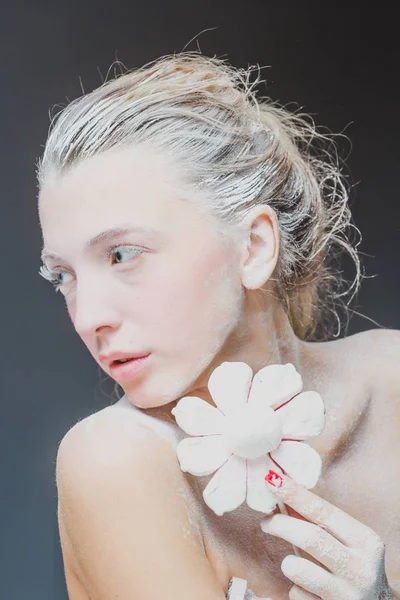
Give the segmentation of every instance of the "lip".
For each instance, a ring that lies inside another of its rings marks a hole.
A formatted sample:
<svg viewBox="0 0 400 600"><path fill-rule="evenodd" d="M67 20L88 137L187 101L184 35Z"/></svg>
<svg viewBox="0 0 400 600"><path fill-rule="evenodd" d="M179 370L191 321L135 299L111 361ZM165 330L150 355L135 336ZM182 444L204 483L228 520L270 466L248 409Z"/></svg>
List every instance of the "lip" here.
<svg viewBox="0 0 400 600"><path fill-rule="evenodd" d="M118 363L111 363L108 368L112 378L119 382L127 381L135 377L143 368L147 364L147 360L150 355L146 355L141 357L135 358L128 362L120 364ZM130 358L132 356L126 356L126 358Z"/></svg>
<svg viewBox="0 0 400 600"><path fill-rule="evenodd" d="M107 354L100 354L99 357L100 362L105 366L109 368L114 367L113 363L117 360L129 358L137 359L147 357L150 353L136 353L127 351L127 352L118 351L114 351ZM118 366L120 365L115 365Z"/></svg>

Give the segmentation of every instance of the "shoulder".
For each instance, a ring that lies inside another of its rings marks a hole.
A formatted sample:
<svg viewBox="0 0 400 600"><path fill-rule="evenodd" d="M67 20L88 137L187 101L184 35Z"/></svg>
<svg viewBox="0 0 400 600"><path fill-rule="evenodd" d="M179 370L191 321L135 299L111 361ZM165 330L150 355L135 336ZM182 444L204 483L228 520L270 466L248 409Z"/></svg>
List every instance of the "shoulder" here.
<svg viewBox="0 0 400 600"><path fill-rule="evenodd" d="M383 353L382 358L388 358L393 352L397 352L397 358L400 358L400 330L392 329L378 329L378 328L360 332L334 341L328 342L328 345L336 345L338 350L345 350L346 348L358 351L360 358L366 359L369 355L371 359L375 354L375 358L379 358L376 354L375 349Z"/></svg>
<svg viewBox="0 0 400 600"><path fill-rule="evenodd" d="M178 478L182 478L175 452L171 444L153 430L140 423L133 414L110 407L102 410L87 417L75 424L64 436L58 448L56 466L56 476L60 494L71 485L83 485L88 495L99 486L116 484L129 487L137 476L143 481L159 477L162 473ZM136 494L136 499L140 501L140 495Z"/></svg>
<svg viewBox="0 0 400 600"><path fill-rule="evenodd" d="M380 350L384 350L389 351L394 348L398 353L398 358L400 355L400 330L394 329L376 328L378 329L373 329L364 331L344 339L354 339L358 343L364 345L365 343L370 344L378 344Z"/></svg>
<svg viewBox="0 0 400 600"><path fill-rule="evenodd" d="M91 507L93 514L104 509L107 502L113 502L113 496L118 503L118 497L128 497L132 507L132 515L136 509L139 513L146 505L146 496L156 492L163 497L171 492L165 483L164 474L178 478L179 474L172 447L154 432L136 421L134 417L108 407L76 423L64 436L59 445L56 462L56 480L59 504L65 520L77 527L82 515L82 502Z"/></svg>
<svg viewBox="0 0 400 600"><path fill-rule="evenodd" d="M149 437L155 444L155 449L162 440L151 430L140 423L133 413L131 414L126 411L119 410L113 405L92 414L79 421L72 427L67 432L62 439L59 446L58 456L62 457L66 454L72 453L79 450L81 446L86 444L99 446L95 451L90 453L94 457L98 456L98 452L116 452L120 458L122 450L132 449L132 444L134 444L144 437Z"/></svg>
<svg viewBox="0 0 400 600"><path fill-rule="evenodd" d="M173 597L184 599L184 586L192 592L194 598L200 598L189 578L196 582L201 572L205 588L218 589L203 551L201 535L198 530L189 493L172 445L122 411L105 409L80 421L69 430L59 445L56 472L60 519L77 567L76 570L90 597L139 597L156 598L159 592L156 574Z"/></svg>
<svg viewBox="0 0 400 600"><path fill-rule="evenodd" d="M312 359L319 368L334 374L335 378L341 375L348 385L353 383L363 393L369 393L377 382L383 380L389 385L396 387L400 385L400 330L390 329L374 329L365 331L334 340L308 344Z"/></svg>
<svg viewBox="0 0 400 600"><path fill-rule="evenodd" d="M388 436L390 431L397 431L400 423L400 330L375 329L363 332L354 337L354 349L356 357L356 374L366 382L368 391L369 410L375 429L375 435L379 430L383 436Z"/></svg>
<svg viewBox="0 0 400 600"><path fill-rule="evenodd" d="M377 413L386 406L394 406L395 410L399 409L399 420L400 417L400 331L392 329L372 329L335 340L316 344L312 350L312 355L319 371L325 371L328 386L335 387L339 390L344 402L343 410L354 410L356 414L360 414L365 410L374 406L378 409ZM351 404L347 401L351 397Z"/></svg>
<svg viewBox="0 0 400 600"><path fill-rule="evenodd" d="M353 336L358 357L359 367L364 370L370 379L371 390L375 391L385 389L386 392L397 394L400 390L400 330L390 329L376 329L369 330Z"/></svg>
<svg viewBox="0 0 400 600"><path fill-rule="evenodd" d="M400 384L400 330L390 329L374 329L365 331L333 341L321 343L326 349L327 362L332 361L339 365L341 370L348 370L365 380L365 383L373 385L377 381L384 379L388 381L388 376L392 385Z"/></svg>

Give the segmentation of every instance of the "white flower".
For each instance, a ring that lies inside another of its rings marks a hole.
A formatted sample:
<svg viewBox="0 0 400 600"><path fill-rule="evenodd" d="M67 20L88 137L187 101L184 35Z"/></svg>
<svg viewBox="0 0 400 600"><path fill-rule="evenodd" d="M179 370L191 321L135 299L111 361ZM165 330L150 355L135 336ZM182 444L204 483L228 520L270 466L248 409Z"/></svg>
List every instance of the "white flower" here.
<svg viewBox="0 0 400 600"><path fill-rule="evenodd" d="M320 434L325 424L325 409L321 396L314 391L301 392L303 383L300 375L291 363L284 365L268 365L254 375L250 366L243 362L224 362L212 372L208 382L208 388L216 407L196 396L182 397L171 411L180 427L192 437L181 440L177 446L177 455L182 470L197 476L206 476L216 471L203 492L204 501L218 516L238 508L245 500L250 508L267 514L273 511L278 501L276 496L267 488L264 478L269 469L282 473L279 467L287 474L306 488L315 487L321 472L321 458L313 448L301 441Z"/></svg>

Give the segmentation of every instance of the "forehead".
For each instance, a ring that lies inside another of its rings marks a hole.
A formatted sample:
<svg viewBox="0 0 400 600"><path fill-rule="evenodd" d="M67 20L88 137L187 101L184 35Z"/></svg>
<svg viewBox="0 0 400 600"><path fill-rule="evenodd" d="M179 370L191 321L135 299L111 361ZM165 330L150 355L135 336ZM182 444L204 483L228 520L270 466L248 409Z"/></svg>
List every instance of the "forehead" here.
<svg viewBox="0 0 400 600"><path fill-rule="evenodd" d="M183 225L187 228L198 225L202 215L194 202L188 201L189 194L180 177L179 168L163 157L147 148L133 148L109 151L81 162L74 166L59 178L44 184L39 195L39 213L45 245L55 246L68 236L77 242L99 234L105 228L119 227L122 222L138 227L150 227L160 230L178 231Z"/></svg>

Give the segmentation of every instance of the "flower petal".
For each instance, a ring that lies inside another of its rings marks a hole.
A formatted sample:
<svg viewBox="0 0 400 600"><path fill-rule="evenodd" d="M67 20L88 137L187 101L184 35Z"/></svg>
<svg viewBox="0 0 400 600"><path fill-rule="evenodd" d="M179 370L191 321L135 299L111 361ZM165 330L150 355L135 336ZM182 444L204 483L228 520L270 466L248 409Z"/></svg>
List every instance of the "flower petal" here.
<svg viewBox="0 0 400 600"><path fill-rule="evenodd" d="M224 464L232 454L227 448L225 443L224 436L220 435L214 435L212 436L185 438L179 442L176 449L177 455L182 471L190 473L197 476L209 475Z"/></svg>
<svg viewBox="0 0 400 600"><path fill-rule="evenodd" d="M244 362L222 362L212 373L208 381L208 388L215 403L222 413L226 415L235 411L236 407L245 404L247 400L253 372L250 366Z"/></svg>
<svg viewBox="0 0 400 600"><path fill-rule="evenodd" d="M269 490L264 480L266 475L270 469L277 471L277 466L268 455L253 459L248 459L247 464L247 494L246 499L248 506L254 510L262 512L267 514L273 511L278 501L277 497Z"/></svg>
<svg viewBox="0 0 400 600"><path fill-rule="evenodd" d="M284 365L275 364L267 366L261 369L254 375L248 400L249 404L256 403L266 404L274 409L288 401L292 397L300 392L303 386L302 378L295 368L293 364L288 363Z"/></svg>
<svg viewBox="0 0 400 600"><path fill-rule="evenodd" d="M203 435L222 434L224 426L224 415L216 408L204 400L195 396L187 396L180 399L171 411L174 416L179 427L190 435L200 436Z"/></svg>
<svg viewBox="0 0 400 600"><path fill-rule="evenodd" d="M282 437L297 440L303 440L320 434L325 426L325 409L323 401L321 397L317 392L312 391L308 391L297 395L290 401L276 410L276 414L281 418L282 426Z"/></svg>
<svg viewBox="0 0 400 600"><path fill-rule="evenodd" d="M296 481L308 489L315 486L321 473L322 465L322 460L317 451L307 444L299 441L282 441L279 447L270 453L272 457L285 472Z"/></svg>
<svg viewBox="0 0 400 600"><path fill-rule="evenodd" d="M228 461L219 469L208 483L203 492L203 497L206 503L217 515L221 516L226 512L234 510L244 502L246 495L246 459L232 455Z"/></svg>

